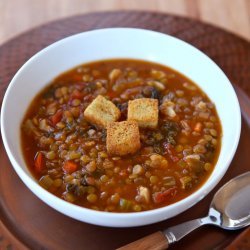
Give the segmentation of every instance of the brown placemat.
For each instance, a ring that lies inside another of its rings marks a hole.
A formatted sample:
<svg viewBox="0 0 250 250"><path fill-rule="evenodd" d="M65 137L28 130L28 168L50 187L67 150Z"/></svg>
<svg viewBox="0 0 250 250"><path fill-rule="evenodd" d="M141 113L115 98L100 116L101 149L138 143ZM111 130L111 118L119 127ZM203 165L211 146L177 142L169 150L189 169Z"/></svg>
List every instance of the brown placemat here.
<svg viewBox="0 0 250 250"><path fill-rule="evenodd" d="M152 225L137 228L119 229L100 227L79 222L69 218L53 210L43 203L28 190L16 175L8 160L0 140L0 220L0 249L24 249L25 247L33 249L113 249L145 235L181 222L206 215L208 207L214 193L220 186L231 178L250 169L247 164L250 160L249 150L250 146L250 128L247 121L243 119L243 126L240 144L235 157L226 175L213 192L195 206L178 216L166 221ZM96 13L73 17L50 23L27 32L11 40L0 47L0 97L1 101L8 84L15 73L22 64L39 50L61 38L83 31L108 27L136 27L154 30L175 36L192 44L204 52L218 64L232 81L243 89L250 96L250 43L234 35L212 26L189 19L165 14L146 12L116 12ZM195 232L175 245L175 249L221 249L232 241L240 233L227 231L208 226ZM249 118L246 112L245 117Z"/></svg>

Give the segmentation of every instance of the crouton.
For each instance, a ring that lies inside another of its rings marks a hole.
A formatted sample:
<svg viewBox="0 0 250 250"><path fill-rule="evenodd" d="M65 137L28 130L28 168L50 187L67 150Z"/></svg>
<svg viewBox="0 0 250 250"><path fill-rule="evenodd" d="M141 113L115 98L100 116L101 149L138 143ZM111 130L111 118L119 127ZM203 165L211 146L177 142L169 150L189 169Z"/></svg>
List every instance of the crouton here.
<svg viewBox="0 0 250 250"><path fill-rule="evenodd" d="M112 155L119 155L119 156L136 153L135 152L140 149L140 139L139 128L137 123L133 121L124 121L120 122L113 122L108 124L107 127L107 137L106 141L107 149L108 153Z"/></svg>
<svg viewBox="0 0 250 250"><path fill-rule="evenodd" d="M85 119L91 123L106 128L108 123L111 122L117 121L120 117L121 114L119 109L113 103L102 96L98 95L86 109L85 108L84 115Z"/></svg>
<svg viewBox="0 0 250 250"><path fill-rule="evenodd" d="M139 127L146 128L156 128L158 124L158 100L156 99L146 98L142 98L140 99L136 99L128 102L128 121L135 121L138 123Z"/></svg>

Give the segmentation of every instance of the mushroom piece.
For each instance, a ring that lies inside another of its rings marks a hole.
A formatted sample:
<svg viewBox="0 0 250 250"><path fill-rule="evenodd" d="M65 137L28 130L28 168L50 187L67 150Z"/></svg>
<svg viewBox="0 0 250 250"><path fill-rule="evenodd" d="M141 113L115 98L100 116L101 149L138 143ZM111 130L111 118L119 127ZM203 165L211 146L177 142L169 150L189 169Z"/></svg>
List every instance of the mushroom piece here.
<svg viewBox="0 0 250 250"><path fill-rule="evenodd" d="M150 199L150 192L148 188L141 186L138 191L139 191L138 193L142 198L143 196L144 201L147 203L149 203Z"/></svg>
<svg viewBox="0 0 250 250"><path fill-rule="evenodd" d="M166 101L162 103L160 107L160 109L161 113L169 117L170 118L174 118L176 115L176 113L174 109L175 104L173 102L169 101Z"/></svg>
<svg viewBox="0 0 250 250"><path fill-rule="evenodd" d="M47 132L52 132L53 130L53 129L48 123L46 119L42 119L39 123L39 129L44 131Z"/></svg>
<svg viewBox="0 0 250 250"><path fill-rule="evenodd" d="M112 84L113 83L119 78L119 77L122 73L123 72L119 69L113 69L109 74L109 78Z"/></svg>

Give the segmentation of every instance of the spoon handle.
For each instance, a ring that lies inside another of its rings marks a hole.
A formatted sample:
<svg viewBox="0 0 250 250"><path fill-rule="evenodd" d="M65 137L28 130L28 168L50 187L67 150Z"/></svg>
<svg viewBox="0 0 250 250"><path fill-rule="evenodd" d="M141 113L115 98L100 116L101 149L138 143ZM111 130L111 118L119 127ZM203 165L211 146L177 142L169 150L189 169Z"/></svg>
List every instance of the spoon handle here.
<svg viewBox="0 0 250 250"><path fill-rule="evenodd" d="M203 225L210 224L214 224L213 220L208 216L203 218L192 220L169 228L161 232L161 231L152 234L131 243L122 247L117 249L118 250L135 250L133 249L140 250L163 250L168 248L170 244L171 244L179 240L194 230L198 228Z"/></svg>
<svg viewBox="0 0 250 250"><path fill-rule="evenodd" d="M164 234L168 240L169 244L175 243L196 229L203 225L210 224L214 224L210 217L208 215L207 217L196 219L189 221L183 223L175 226L171 227L168 228L163 231Z"/></svg>
<svg viewBox="0 0 250 250"><path fill-rule="evenodd" d="M158 232L151 234L140 239L131 243L121 247L115 250L136 250L162 250L167 249L169 245L168 240L163 233L164 232L159 231Z"/></svg>

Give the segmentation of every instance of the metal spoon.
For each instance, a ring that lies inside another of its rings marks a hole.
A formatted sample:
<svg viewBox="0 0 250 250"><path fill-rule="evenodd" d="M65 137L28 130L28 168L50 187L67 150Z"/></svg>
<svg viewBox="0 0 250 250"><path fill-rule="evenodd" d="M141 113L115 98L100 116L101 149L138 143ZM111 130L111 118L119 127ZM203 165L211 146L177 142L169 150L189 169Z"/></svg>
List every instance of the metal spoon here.
<svg viewBox="0 0 250 250"><path fill-rule="evenodd" d="M158 232L145 237L120 248L118 250L130 250L134 249L139 250L160 250L167 249L172 244L178 241L191 232L203 225L211 224L228 230L236 230L250 225L250 171L249 171L232 179L217 191L210 205L208 216L203 218L197 219L180 224Z"/></svg>

